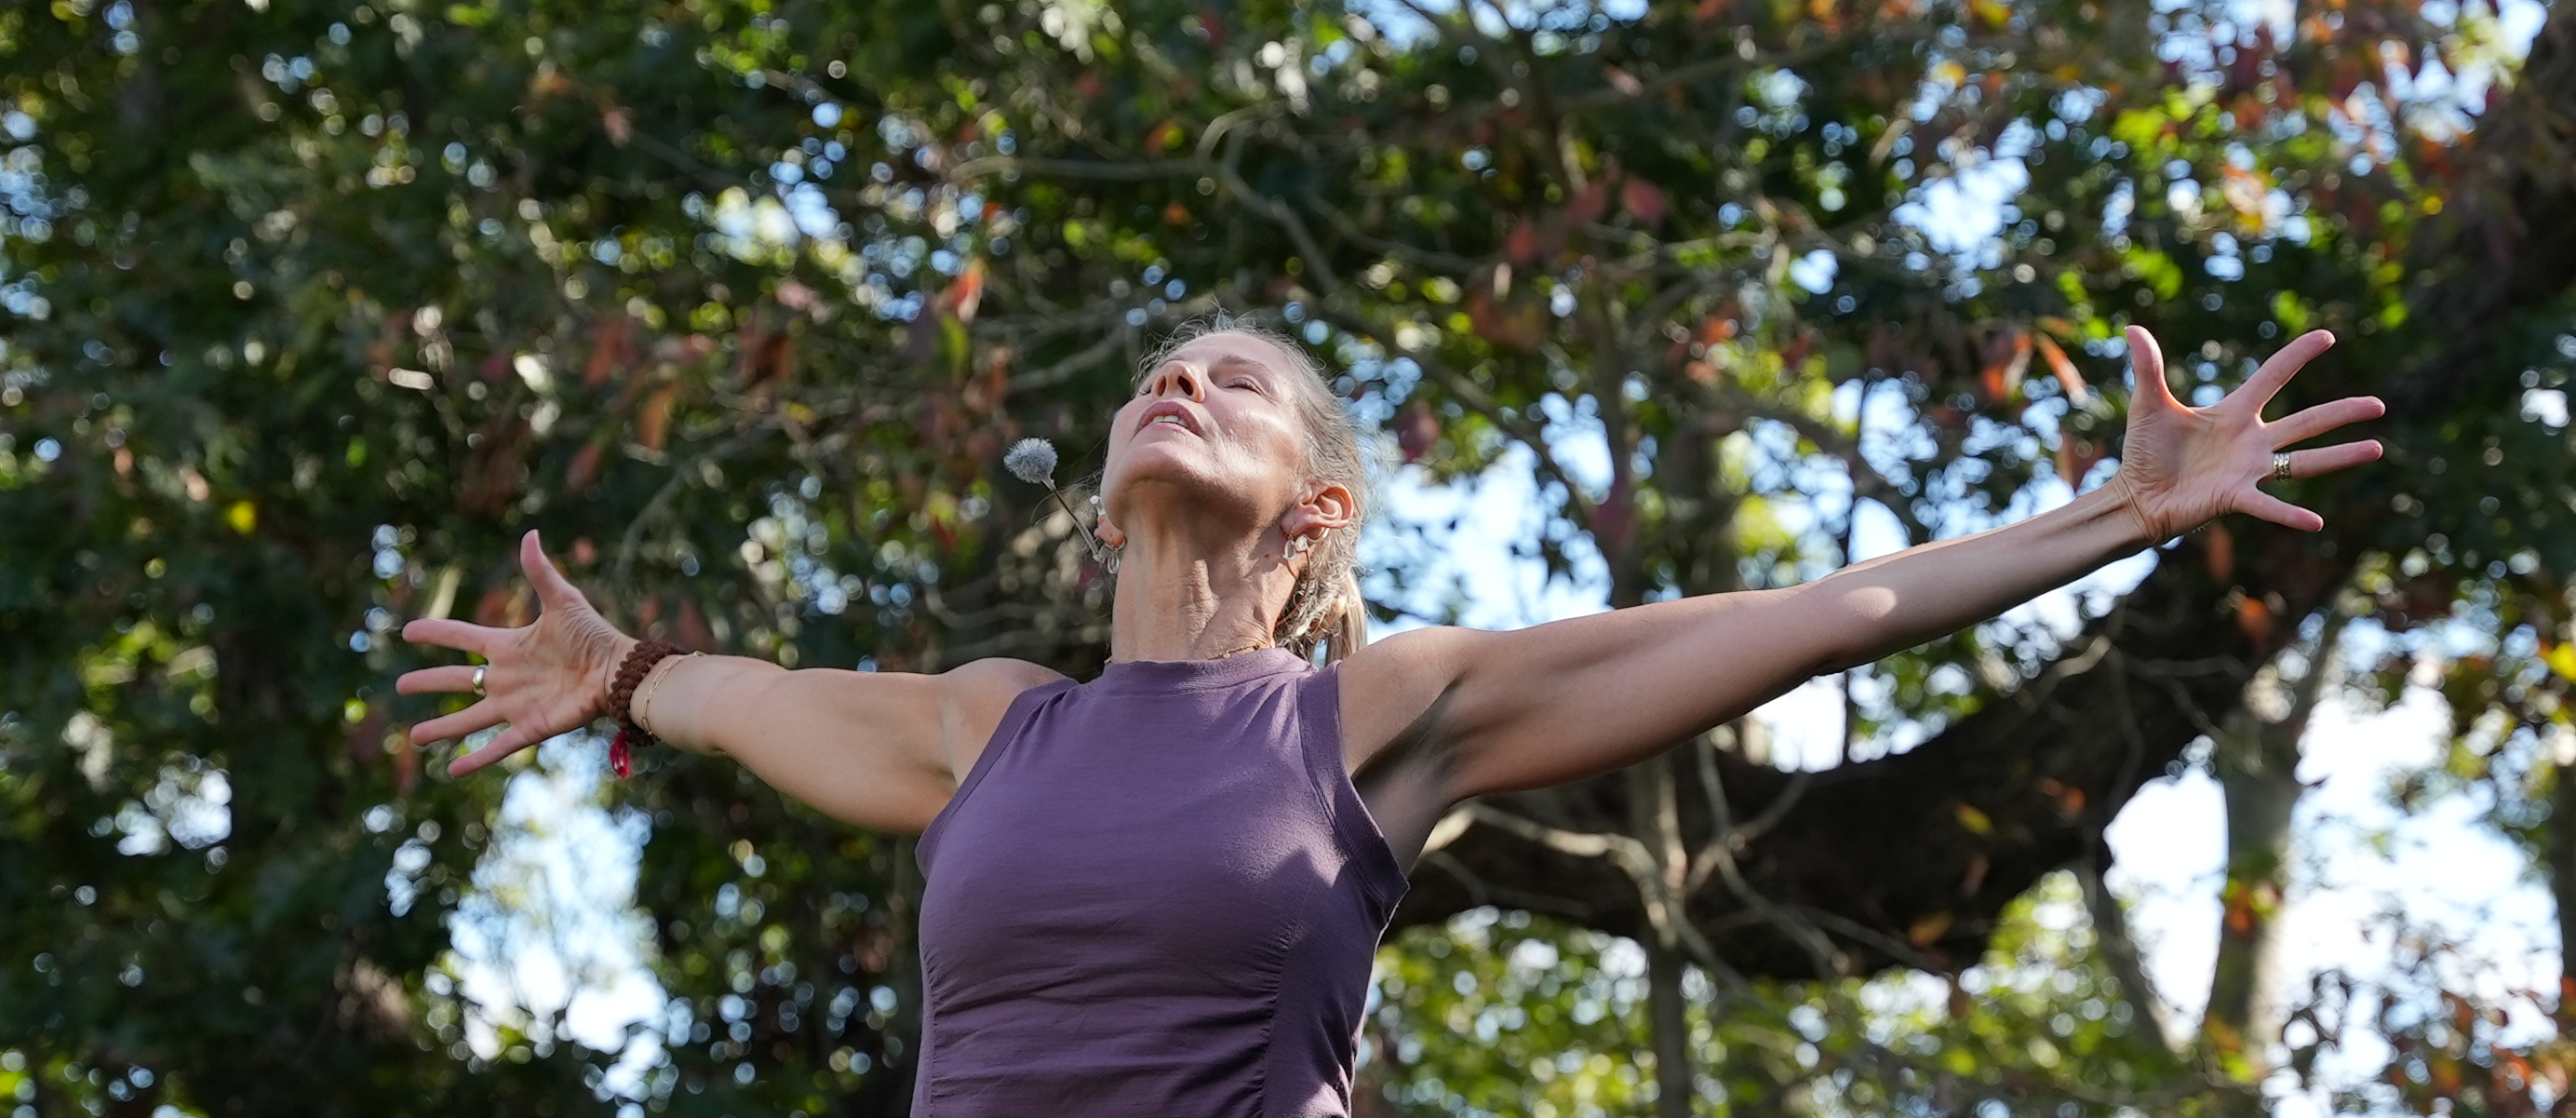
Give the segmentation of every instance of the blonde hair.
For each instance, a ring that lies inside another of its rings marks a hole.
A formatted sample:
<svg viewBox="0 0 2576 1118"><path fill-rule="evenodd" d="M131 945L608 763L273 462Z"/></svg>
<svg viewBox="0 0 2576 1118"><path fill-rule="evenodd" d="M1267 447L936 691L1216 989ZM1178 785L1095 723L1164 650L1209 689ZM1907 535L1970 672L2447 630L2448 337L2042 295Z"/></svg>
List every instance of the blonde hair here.
<svg viewBox="0 0 2576 1118"><path fill-rule="evenodd" d="M1357 566L1358 537L1371 503L1367 455L1360 427L1330 386L1324 368L1297 340L1282 332L1238 318L1186 323L1159 347L1144 367L1148 375L1185 345L1214 334L1237 334L1268 342L1284 353L1294 367L1284 379L1304 429L1307 481L1340 486L1352 495L1351 523L1344 529L1327 532L1307 553L1307 561L1272 631L1273 641L1310 661L1320 647L1327 663L1345 658L1366 643L1368 618Z"/></svg>

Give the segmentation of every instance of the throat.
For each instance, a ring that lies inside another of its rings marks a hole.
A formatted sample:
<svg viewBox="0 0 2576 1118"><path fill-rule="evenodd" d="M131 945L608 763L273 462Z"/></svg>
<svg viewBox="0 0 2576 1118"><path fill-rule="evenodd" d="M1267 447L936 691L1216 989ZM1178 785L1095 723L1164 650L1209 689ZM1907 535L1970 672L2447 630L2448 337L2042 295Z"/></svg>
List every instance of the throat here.
<svg viewBox="0 0 2576 1118"><path fill-rule="evenodd" d="M1121 565L1113 608L1111 658L1112 662L1214 660L1242 655L1273 646L1272 627L1289 588L1287 581L1265 579L1201 560L1177 566L1138 560L1133 554Z"/></svg>

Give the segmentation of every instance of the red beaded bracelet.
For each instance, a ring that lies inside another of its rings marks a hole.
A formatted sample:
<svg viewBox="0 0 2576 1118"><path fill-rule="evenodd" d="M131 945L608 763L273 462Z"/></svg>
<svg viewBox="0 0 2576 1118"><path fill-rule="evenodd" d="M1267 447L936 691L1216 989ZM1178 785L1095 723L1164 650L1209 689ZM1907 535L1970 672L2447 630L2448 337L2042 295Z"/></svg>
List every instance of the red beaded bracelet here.
<svg viewBox="0 0 2576 1118"><path fill-rule="evenodd" d="M610 764L615 774L622 779L631 774L631 749L633 744L649 744L655 739L635 720L631 706L635 690L658 662L667 657L680 654L680 649L664 642L647 639L638 642L619 664L609 696L611 712L618 721L619 728L610 751Z"/></svg>

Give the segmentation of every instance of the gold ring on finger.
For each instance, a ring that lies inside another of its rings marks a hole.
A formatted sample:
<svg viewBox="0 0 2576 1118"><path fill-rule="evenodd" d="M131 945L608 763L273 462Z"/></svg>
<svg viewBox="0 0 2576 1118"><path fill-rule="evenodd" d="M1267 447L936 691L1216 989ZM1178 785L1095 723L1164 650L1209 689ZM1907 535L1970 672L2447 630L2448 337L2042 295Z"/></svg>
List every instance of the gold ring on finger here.
<svg viewBox="0 0 2576 1118"><path fill-rule="evenodd" d="M473 693L479 697L485 696L485 682L488 666L477 666L471 676L470 687Z"/></svg>
<svg viewBox="0 0 2576 1118"><path fill-rule="evenodd" d="M2276 453L2273 457L2272 481L2283 482L2292 479L2291 456L2285 453Z"/></svg>

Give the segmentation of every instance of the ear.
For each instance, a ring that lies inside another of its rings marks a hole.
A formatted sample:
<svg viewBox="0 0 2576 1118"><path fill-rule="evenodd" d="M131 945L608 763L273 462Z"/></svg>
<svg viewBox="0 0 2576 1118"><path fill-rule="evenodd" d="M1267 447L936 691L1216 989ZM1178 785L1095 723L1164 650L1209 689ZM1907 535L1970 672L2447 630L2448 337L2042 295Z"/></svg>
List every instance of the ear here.
<svg viewBox="0 0 2576 1118"><path fill-rule="evenodd" d="M1291 539L1328 530L1341 530L1351 526L1356 508L1355 498L1347 488L1337 484L1324 486L1310 494L1283 517L1280 526L1284 536Z"/></svg>
<svg viewBox="0 0 2576 1118"><path fill-rule="evenodd" d="M1112 548L1122 547L1125 541L1125 535L1122 529L1118 527L1104 508L1097 515L1094 527L1094 535L1102 545Z"/></svg>

